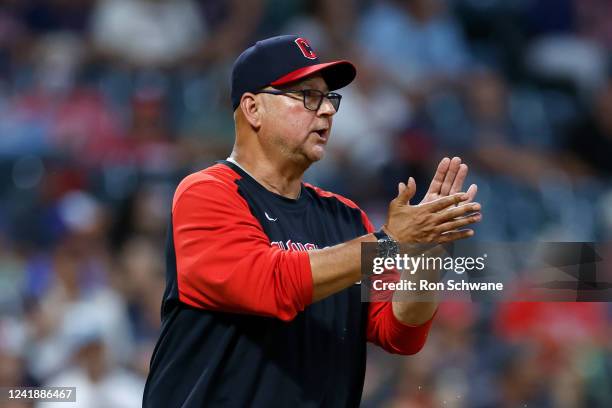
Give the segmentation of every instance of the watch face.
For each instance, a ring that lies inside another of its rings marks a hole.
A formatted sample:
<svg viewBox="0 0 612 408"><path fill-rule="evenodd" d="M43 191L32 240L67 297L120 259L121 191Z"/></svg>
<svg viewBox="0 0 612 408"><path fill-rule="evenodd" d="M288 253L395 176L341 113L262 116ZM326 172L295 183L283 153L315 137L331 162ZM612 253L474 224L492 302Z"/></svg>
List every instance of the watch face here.
<svg viewBox="0 0 612 408"><path fill-rule="evenodd" d="M378 257L393 257L399 252L398 243L393 240L388 237L378 240Z"/></svg>

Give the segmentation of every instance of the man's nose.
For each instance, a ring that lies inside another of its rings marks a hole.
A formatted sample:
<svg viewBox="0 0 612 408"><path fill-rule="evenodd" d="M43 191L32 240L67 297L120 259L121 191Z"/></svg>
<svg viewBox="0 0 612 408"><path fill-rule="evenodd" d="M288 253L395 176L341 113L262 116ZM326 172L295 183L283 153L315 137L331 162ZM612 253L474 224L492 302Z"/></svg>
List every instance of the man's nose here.
<svg viewBox="0 0 612 408"><path fill-rule="evenodd" d="M325 116L329 116L333 115L337 112L336 111L332 103L327 97L323 97L322 103L317 112L317 115Z"/></svg>

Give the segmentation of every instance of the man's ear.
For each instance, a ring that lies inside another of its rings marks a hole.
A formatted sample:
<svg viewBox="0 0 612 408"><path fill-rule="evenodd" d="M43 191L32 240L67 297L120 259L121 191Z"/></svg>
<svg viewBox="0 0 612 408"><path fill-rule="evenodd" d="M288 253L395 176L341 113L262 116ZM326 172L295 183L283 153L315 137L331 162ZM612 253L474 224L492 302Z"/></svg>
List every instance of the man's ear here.
<svg viewBox="0 0 612 408"><path fill-rule="evenodd" d="M240 107L246 120L253 128L258 129L261 125L262 106L260 101L255 97L255 94L247 92L242 95L240 102Z"/></svg>

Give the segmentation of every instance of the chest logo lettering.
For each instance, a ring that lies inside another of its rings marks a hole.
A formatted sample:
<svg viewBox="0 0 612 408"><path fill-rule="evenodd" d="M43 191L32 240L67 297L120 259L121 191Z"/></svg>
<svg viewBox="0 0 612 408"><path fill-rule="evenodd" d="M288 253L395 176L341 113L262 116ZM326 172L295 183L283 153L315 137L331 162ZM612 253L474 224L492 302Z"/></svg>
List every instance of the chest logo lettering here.
<svg viewBox="0 0 612 408"><path fill-rule="evenodd" d="M271 246L276 246L282 250L293 251L299 251L301 252L319 249L317 245L313 243L309 243L293 242L291 239L286 241L277 241L271 242Z"/></svg>

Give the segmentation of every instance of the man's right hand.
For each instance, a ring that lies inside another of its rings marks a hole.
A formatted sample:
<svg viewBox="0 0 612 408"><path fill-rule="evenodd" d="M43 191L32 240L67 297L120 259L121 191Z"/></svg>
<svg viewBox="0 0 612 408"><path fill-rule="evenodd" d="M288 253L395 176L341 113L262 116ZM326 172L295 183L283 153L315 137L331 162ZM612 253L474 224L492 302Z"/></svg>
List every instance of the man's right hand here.
<svg viewBox="0 0 612 408"><path fill-rule="evenodd" d="M398 196L390 203L386 222L383 229L389 236L400 243L445 243L470 237L475 233L470 229L459 229L481 220L480 204L471 202L459 204L468 200L469 196L465 193L458 193L437 199L433 201L417 205L409 205L416 191L416 183L411 176L407 185L399 182L398 189Z"/></svg>

